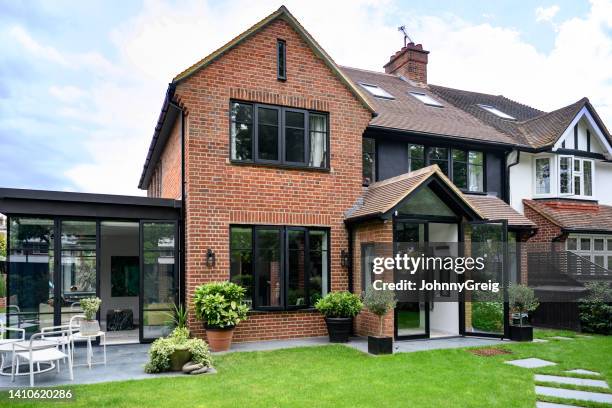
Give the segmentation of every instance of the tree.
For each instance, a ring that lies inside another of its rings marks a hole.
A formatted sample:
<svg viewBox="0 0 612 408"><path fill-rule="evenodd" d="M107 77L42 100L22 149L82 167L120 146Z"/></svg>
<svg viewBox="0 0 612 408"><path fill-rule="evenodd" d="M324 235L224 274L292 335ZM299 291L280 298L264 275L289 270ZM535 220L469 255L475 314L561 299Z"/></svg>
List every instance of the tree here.
<svg viewBox="0 0 612 408"><path fill-rule="evenodd" d="M2 234L0 234L0 257L6 257L6 236Z"/></svg>

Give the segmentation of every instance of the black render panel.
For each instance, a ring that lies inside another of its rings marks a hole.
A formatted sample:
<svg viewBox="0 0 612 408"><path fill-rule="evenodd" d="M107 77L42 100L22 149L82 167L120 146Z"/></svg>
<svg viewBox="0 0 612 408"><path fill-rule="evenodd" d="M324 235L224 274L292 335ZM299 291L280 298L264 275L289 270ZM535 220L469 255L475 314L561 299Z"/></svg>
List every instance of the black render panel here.
<svg viewBox="0 0 612 408"><path fill-rule="evenodd" d="M485 185L485 189L487 193L502 198L503 196L503 182L502 175L503 155L497 153L487 152L485 157L486 169L485 178L486 176Z"/></svg>
<svg viewBox="0 0 612 408"><path fill-rule="evenodd" d="M403 142L377 139L377 155L376 159L377 163L376 181L380 181L389 178L406 173L408 169L407 142Z"/></svg>

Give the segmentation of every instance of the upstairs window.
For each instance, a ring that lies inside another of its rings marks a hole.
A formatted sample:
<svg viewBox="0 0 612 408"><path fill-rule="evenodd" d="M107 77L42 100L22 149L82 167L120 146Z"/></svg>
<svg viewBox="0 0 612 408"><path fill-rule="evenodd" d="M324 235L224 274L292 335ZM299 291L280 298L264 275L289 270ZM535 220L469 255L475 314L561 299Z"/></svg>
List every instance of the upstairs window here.
<svg viewBox="0 0 612 408"><path fill-rule="evenodd" d="M577 196L588 197L593 197L593 161L585 159L573 158L573 194ZM569 157L570 161L571 157Z"/></svg>
<svg viewBox="0 0 612 408"><path fill-rule="evenodd" d="M375 181L376 162L375 159L375 140L371 138L363 138L362 145L362 163L363 185L367 186Z"/></svg>
<svg viewBox="0 0 612 408"><path fill-rule="evenodd" d="M287 79L286 72L286 43L283 39L278 39L277 42L277 79L283 81Z"/></svg>
<svg viewBox="0 0 612 408"><path fill-rule="evenodd" d="M536 194L550 194L551 192L550 188L551 168L551 157L547 157L543 158L535 158L535 167L536 189Z"/></svg>
<svg viewBox="0 0 612 408"><path fill-rule="evenodd" d="M440 147L432 147L428 149L428 161L429 165L437 164L440 168L444 174L448 175L449 166L448 165L449 160L448 153L448 149Z"/></svg>
<svg viewBox="0 0 612 408"><path fill-rule="evenodd" d="M478 104L479 107L503 119L514 120L516 120L516 118L492 106L483 104Z"/></svg>
<svg viewBox="0 0 612 408"><path fill-rule="evenodd" d="M482 152L453 149L452 152L452 180L455 185L461 189L473 192L484 192L484 161Z"/></svg>
<svg viewBox="0 0 612 408"><path fill-rule="evenodd" d="M387 99L395 99L393 96L382 88L376 85L368 84L364 83L360 83L361 86L369 92L376 97Z"/></svg>
<svg viewBox="0 0 612 408"><path fill-rule="evenodd" d="M231 102L230 117L231 160L237 162L248 162L312 168L327 168L329 164L329 127L327 114L298 109L239 102Z"/></svg>
<svg viewBox="0 0 612 408"><path fill-rule="evenodd" d="M408 147L408 151L409 171L414 171L425 167L425 149L423 145L411 144Z"/></svg>
<svg viewBox="0 0 612 408"><path fill-rule="evenodd" d="M409 94L416 98L426 105L438 107L443 107L443 105L438 101L432 97L424 93L416 92L409 92Z"/></svg>

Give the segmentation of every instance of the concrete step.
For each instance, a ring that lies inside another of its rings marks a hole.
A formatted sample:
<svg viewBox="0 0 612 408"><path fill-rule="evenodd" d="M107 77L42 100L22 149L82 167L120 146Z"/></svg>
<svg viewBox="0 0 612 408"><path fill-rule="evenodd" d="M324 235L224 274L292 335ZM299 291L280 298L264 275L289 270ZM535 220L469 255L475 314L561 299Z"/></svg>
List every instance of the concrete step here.
<svg viewBox="0 0 612 408"><path fill-rule="evenodd" d="M536 386L535 389L536 395L541 395L559 398L570 399L603 403L612 404L612 394L599 393L587 391L583 391L541 386Z"/></svg>
<svg viewBox="0 0 612 408"><path fill-rule="evenodd" d="M605 388L609 388L606 381L600 380L585 379L581 378L568 377L549 375L535 374L535 381L551 382L561 384L567 384L581 386L587 386Z"/></svg>

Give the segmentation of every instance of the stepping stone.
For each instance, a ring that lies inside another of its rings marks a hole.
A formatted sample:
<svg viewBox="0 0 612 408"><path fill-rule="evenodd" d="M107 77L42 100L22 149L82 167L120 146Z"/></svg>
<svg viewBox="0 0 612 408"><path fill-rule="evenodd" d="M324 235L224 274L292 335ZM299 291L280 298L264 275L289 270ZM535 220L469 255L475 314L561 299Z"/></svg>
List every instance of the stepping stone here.
<svg viewBox="0 0 612 408"><path fill-rule="evenodd" d="M541 395L559 398L571 399L578 400L612 404L612 394L608 394L584 391L573 390L541 386L536 386L535 389L536 394Z"/></svg>
<svg viewBox="0 0 612 408"><path fill-rule="evenodd" d="M577 333L576 337L585 338L593 338L593 336L587 335L578 335Z"/></svg>
<svg viewBox="0 0 612 408"><path fill-rule="evenodd" d="M533 342L538 343L544 343L548 342L548 340L540 339L533 339Z"/></svg>
<svg viewBox="0 0 612 408"><path fill-rule="evenodd" d="M573 338L561 336L553 336L549 338L560 340L574 340Z"/></svg>
<svg viewBox="0 0 612 408"><path fill-rule="evenodd" d="M588 375L593 375L600 376L601 374L597 372L587 370L583 369L572 369L574 370L565 371L566 373L570 373Z"/></svg>
<svg viewBox="0 0 612 408"><path fill-rule="evenodd" d="M535 380L537 381L552 382L560 384L568 384L582 386L587 386L605 388L609 388L606 381L600 380L595 380L578 378L549 375L535 374Z"/></svg>
<svg viewBox="0 0 612 408"><path fill-rule="evenodd" d="M505 361L505 363L525 368L537 368L549 366L556 365L556 363L544 360L537 358L529 358L525 359L522 359L509 361Z"/></svg>
<svg viewBox="0 0 612 408"><path fill-rule="evenodd" d="M540 401L536 401L536 408L581 408L574 405L570 405L554 403Z"/></svg>

